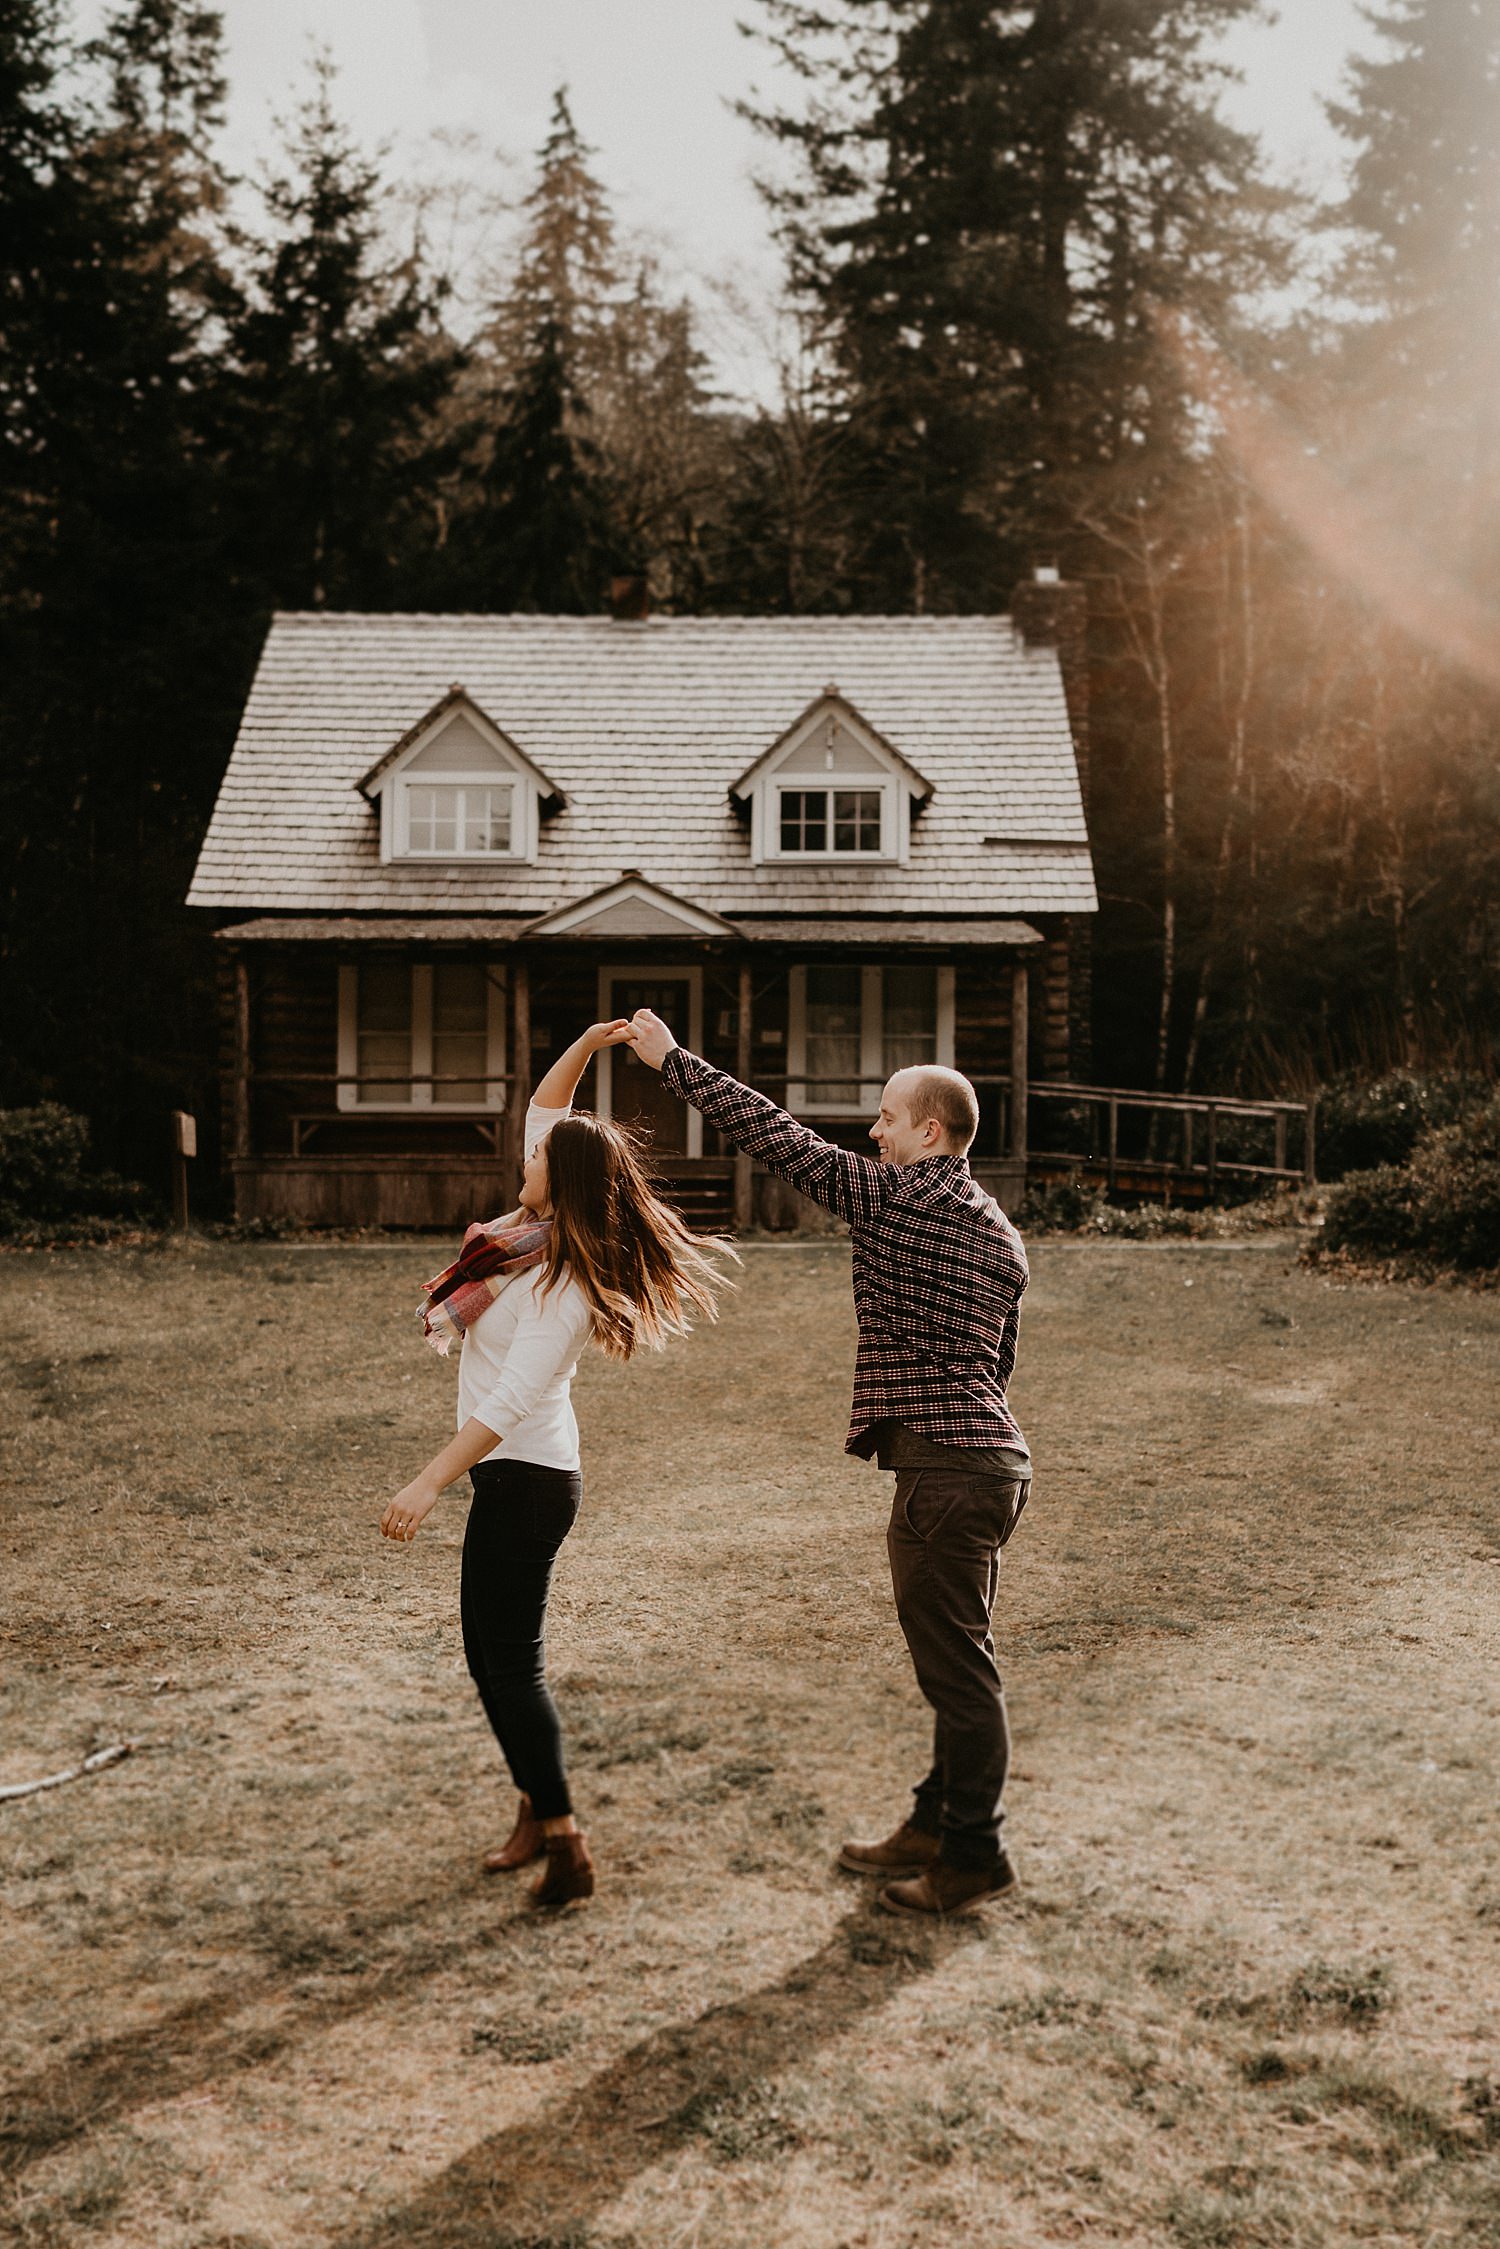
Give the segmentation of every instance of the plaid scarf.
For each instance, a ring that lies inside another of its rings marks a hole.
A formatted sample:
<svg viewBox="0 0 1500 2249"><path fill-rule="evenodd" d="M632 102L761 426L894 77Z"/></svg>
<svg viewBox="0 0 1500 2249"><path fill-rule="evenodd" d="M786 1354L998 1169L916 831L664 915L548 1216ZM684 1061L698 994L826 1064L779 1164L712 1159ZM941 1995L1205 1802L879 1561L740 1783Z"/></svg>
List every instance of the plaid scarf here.
<svg viewBox="0 0 1500 2249"><path fill-rule="evenodd" d="M422 1321L426 1340L440 1355L446 1355L455 1339L461 1341L466 1330L492 1304L511 1277L542 1262L551 1234L551 1220L527 1220L519 1210L487 1224L473 1224L466 1230L458 1259L424 1286L424 1300L415 1314Z"/></svg>

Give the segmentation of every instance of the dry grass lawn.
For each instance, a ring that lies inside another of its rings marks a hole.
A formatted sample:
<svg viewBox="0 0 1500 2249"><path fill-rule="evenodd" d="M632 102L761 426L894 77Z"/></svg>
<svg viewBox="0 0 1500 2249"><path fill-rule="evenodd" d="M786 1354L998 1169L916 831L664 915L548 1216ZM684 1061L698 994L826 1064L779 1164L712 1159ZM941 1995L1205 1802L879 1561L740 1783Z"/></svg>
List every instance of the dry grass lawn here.
<svg viewBox="0 0 1500 2249"><path fill-rule="evenodd" d="M640 1369L584 1368L585 1512L561 1562L551 1656L603 1885L592 1907L549 1922L474 1869L505 1809L457 1637L458 1493L408 1551L378 1541L378 1508L446 1431L453 1373L422 1347L411 1311L431 1247L235 1247L6 1258L3 1293L6 1577L0 1783L42 1774L128 1736L128 1761L49 1794L4 1804L3 2239L50 2249L676 2249L903 2249L906 2244L1493 2244L1500 2239L1500 1853L1494 1771L1500 1546L1495 1510L1500 1296L1338 1286L1295 1269L1286 1246L1039 1243L1016 1398L1039 1460L1036 1497L1006 1561L998 1622L1018 1747L1011 1822L1023 1889L945 1930L892 1921L830 1863L841 1834L890 1821L923 1761L926 1728L891 1611L882 1546L886 1480L839 1455L853 1335L843 1246L756 1246L724 1323Z"/></svg>

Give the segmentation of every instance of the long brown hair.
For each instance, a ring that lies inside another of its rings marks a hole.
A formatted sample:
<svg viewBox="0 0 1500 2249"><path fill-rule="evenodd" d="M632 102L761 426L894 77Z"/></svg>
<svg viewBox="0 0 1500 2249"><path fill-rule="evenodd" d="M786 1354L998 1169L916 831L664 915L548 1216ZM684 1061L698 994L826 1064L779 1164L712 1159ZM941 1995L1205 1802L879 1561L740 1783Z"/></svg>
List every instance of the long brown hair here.
<svg viewBox="0 0 1500 2249"><path fill-rule="evenodd" d="M545 1296L563 1277L574 1281L591 1307L595 1337L608 1356L624 1362L643 1345L659 1349L670 1335L687 1332L692 1311L710 1320L717 1317L716 1294L728 1281L706 1252L738 1255L721 1237L694 1238L678 1215L654 1194L632 1137L618 1126L587 1112L575 1112L552 1127L546 1145L553 1224L540 1291Z"/></svg>

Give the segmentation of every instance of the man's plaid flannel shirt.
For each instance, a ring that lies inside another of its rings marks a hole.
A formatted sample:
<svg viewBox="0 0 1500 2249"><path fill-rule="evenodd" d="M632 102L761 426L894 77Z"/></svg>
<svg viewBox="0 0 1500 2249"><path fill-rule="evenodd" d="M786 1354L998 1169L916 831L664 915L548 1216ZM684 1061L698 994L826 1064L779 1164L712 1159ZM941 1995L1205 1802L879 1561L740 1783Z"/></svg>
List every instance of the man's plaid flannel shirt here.
<svg viewBox="0 0 1500 2249"><path fill-rule="evenodd" d="M853 1286L859 1330L852 1417L845 1449L868 1458L876 1446L876 1424L892 1418L936 1443L959 1447L1025 1446L1008 1406L1006 1391L1015 1360L1020 1302L1029 1270L1021 1238L994 1200L977 1185L963 1156L939 1156L908 1166L887 1165L831 1144L732 1077L678 1046L666 1055L663 1079L737 1145L852 1226Z"/></svg>

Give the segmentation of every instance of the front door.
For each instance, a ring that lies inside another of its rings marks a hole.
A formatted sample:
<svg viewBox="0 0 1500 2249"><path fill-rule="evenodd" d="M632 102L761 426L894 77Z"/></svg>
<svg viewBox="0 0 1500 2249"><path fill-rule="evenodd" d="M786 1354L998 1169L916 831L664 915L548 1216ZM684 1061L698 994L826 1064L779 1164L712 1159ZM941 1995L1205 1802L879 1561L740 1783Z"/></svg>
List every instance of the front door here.
<svg viewBox="0 0 1500 2249"><path fill-rule="evenodd" d="M607 1050L609 1065L608 1112L616 1122L648 1133L653 1150L665 1155L688 1155L693 1112L663 1084L660 1073L639 1061L630 1047L623 1046ZM605 1018L630 1017L640 1008L649 1008L665 1021L682 1044L690 1045L699 1034L693 1020L696 978L694 971L641 973L606 972Z"/></svg>

